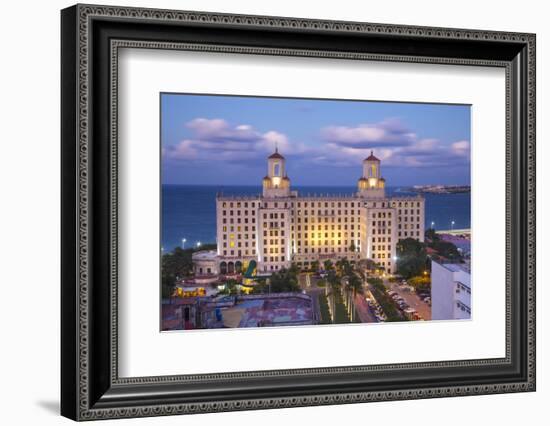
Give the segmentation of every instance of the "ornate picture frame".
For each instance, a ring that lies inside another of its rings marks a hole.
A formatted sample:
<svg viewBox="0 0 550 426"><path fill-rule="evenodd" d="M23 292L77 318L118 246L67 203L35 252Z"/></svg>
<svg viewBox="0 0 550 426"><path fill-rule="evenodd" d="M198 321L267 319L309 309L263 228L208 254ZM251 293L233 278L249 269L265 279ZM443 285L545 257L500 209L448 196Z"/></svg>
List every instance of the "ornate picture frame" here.
<svg viewBox="0 0 550 426"><path fill-rule="evenodd" d="M535 35L518 33L254 16L87 5L76 5L61 12L62 84L62 267L61 300L62 337L61 414L75 420L85 420L242 410L531 391L535 388ZM118 372L117 264L118 258L117 112L118 50L123 47L287 56L498 67L506 71L506 226L506 357L489 359L239 372L213 374L120 378Z"/></svg>

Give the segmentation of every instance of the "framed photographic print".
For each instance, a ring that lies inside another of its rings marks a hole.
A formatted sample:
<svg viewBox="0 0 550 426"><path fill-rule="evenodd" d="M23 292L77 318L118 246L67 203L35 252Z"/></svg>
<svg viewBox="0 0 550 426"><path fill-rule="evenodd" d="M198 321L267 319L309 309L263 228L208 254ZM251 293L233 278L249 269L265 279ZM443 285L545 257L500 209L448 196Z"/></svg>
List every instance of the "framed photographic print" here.
<svg viewBox="0 0 550 426"><path fill-rule="evenodd" d="M535 36L530 34L83 5L62 10L62 415L77 420L148 416L527 391L535 391Z"/></svg>

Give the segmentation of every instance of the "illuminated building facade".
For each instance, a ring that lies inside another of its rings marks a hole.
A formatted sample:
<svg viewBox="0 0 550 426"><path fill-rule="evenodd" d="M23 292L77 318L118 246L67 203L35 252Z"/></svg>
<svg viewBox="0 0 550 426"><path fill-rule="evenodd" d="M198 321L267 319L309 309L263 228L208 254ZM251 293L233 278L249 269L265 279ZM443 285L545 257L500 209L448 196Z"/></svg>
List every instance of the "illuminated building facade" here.
<svg viewBox="0 0 550 426"><path fill-rule="evenodd" d="M221 274L243 271L253 259L256 263L258 273L265 274L289 267L292 261L303 267L309 267L313 261L337 260L343 258L351 260L372 259L390 273L395 271L396 244L399 239L412 238L423 241L425 200L422 196L404 197L385 197L385 180L381 175L380 160L372 154L363 160L362 175L358 180L356 192L342 195L307 195L291 190L290 180L286 172L285 158L276 150L267 160L267 174L262 180L263 193L255 196L217 196L217 237L219 268Z"/></svg>

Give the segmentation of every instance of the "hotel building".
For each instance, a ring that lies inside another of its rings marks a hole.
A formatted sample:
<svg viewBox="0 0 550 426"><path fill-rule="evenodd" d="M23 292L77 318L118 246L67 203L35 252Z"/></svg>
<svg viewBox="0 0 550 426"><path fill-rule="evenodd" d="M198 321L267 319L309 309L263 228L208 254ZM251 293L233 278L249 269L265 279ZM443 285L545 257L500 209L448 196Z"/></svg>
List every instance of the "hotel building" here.
<svg viewBox="0 0 550 426"><path fill-rule="evenodd" d="M268 274L289 266L293 261L303 268L315 261L336 260L343 258L351 260L372 259L390 273L395 271L396 245L399 239L410 238L424 241L424 219L425 201L422 196L402 197L385 197L385 179L381 176L381 162L372 154L363 160L361 177L357 180L357 192L341 195L305 195L291 189L291 182L286 172L285 158L276 150L267 160L267 174L262 180L263 193L253 196L218 195L216 199L217 219L217 254L220 274L239 272L254 260L258 274Z"/></svg>

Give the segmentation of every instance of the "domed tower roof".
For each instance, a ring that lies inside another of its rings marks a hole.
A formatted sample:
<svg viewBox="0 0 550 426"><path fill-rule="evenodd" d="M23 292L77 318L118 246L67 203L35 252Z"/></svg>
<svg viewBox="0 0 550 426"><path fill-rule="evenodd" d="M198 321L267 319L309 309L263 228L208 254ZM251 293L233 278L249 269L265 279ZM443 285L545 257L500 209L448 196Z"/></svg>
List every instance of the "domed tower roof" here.
<svg viewBox="0 0 550 426"><path fill-rule="evenodd" d="M278 148L277 146L275 152L268 157L268 159L284 159L284 157L280 154L278 152Z"/></svg>
<svg viewBox="0 0 550 426"><path fill-rule="evenodd" d="M281 179L285 181L289 181L291 180L287 177L289 176L285 176Z"/></svg>
<svg viewBox="0 0 550 426"><path fill-rule="evenodd" d="M367 179L363 177L362 177L357 180L359 181L365 181L366 183Z"/></svg>
<svg viewBox="0 0 550 426"><path fill-rule="evenodd" d="M269 176L265 175L267 176L264 176L263 181L270 181L271 180Z"/></svg>
<svg viewBox="0 0 550 426"><path fill-rule="evenodd" d="M380 161L377 157L373 155L373 151L371 149L371 152L369 156L370 157L368 157L363 161L373 161L380 162Z"/></svg>

